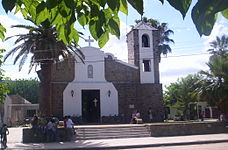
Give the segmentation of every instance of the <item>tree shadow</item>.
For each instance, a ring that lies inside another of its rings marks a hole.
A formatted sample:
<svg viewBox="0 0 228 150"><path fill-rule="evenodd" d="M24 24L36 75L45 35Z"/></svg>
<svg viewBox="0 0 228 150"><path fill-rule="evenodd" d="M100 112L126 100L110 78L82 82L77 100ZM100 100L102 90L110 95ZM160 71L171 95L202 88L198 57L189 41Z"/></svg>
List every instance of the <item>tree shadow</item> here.
<svg viewBox="0 0 228 150"><path fill-rule="evenodd" d="M108 145L101 141L99 141L93 140L95 141L89 140L76 140L78 141L65 142L61 142L43 143L30 143L26 144L22 143L9 144L9 149L96 149L98 147L102 148L103 147L107 147Z"/></svg>

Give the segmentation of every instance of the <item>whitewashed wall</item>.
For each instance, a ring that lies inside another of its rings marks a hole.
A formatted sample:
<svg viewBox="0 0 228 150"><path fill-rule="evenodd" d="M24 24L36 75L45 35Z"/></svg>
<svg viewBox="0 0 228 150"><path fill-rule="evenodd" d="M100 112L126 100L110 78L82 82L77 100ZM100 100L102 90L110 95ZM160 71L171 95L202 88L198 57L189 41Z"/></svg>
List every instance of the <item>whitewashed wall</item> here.
<svg viewBox="0 0 228 150"><path fill-rule="evenodd" d="M70 83L65 90L63 95L64 97L64 104L63 102L64 108L64 115L70 115L81 116L82 114L82 90L100 90L100 102L101 116L109 116L118 115L118 95L117 91L113 85L113 84L105 82L101 83L102 82L98 83L94 82L95 83L82 83L76 82L74 83ZM71 94L71 90L74 90L74 95L72 98ZM108 95L108 90L112 91L111 92L110 97Z"/></svg>
<svg viewBox="0 0 228 150"><path fill-rule="evenodd" d="M140 79L141 83L154 83L154 67L153 50L153 45L152 30L145 30L141 29L143 30L139 30L139 50L140 66ZM146 59L151 61L151 72L143 72L143 59ZM150 47L142 47L142 36L143 34L147 34L149 37Z"/></svg>
<svg viewBox="0 0 228 150"><path fill-rule="evenodd" d="M118 115L118 93L113 84L105 80L104 67L104 59L105 55L104 52L99 49L92 47L84 47L86 48L82 48L82 51L85 56L85 64L84 64L78 60L75 64L75 78L73 82L69 83L65 90L64 89L63 98L63 114L66 115L70 115L81 116L82 114L82 90L100 90L100 102L101 116L109 116ZM87 69L88 65L92 65L93 67L93 78L88 78L87 73ZM74 92L74 96L72 97L71 93L72 89ZM109 98L108 93L110 89L111 93Z"/></svg>

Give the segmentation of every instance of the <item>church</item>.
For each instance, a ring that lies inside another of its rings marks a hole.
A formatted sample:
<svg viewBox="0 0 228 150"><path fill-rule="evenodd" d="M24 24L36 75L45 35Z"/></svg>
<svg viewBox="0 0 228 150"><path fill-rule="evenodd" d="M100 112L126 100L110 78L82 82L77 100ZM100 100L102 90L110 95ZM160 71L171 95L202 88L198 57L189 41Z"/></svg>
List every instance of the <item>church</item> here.
<svg viewBox="0 0 228 150"><path fill-rule="evenodd" d="M104 52L98 48L90 46L90 39L89 42L89 46L81 48L81 50L85 57L84 63L75 56L76 61L70 60L59 63L52 66L52 82L51 95L52 99L50 109L53 115L61 117L67 115L75 116L85 123L129 123L133 112L137 110L139 111L144 122L148 122L148 111L151 107L154 122L163 121L163 117L162 90L162 86L159 80L159 65L160 57L157 53L159 33L157 29L143 22L139 22L127 35L128 55L128 63L118 60L113 54Z"/></svg>

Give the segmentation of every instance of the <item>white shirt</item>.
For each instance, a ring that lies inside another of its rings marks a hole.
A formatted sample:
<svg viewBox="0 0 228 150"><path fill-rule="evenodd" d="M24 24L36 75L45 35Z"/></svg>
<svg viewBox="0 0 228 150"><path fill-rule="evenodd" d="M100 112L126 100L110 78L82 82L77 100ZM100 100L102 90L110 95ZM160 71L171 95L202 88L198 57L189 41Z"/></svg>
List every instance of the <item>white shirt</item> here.
<svg viewBox="0 0 228 150"><path fill-rule="evenodd" d="M73 128L74 123L73 122L71 119L68 119L66 123L66 128Z"/></svg>

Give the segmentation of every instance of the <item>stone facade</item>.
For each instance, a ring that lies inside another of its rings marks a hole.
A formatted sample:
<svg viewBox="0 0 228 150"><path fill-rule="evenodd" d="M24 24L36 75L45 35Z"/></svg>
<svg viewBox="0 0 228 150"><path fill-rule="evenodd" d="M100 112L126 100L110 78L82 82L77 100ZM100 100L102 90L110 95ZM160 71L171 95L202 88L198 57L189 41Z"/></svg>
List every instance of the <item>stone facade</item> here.
<svg viewBox="0 0 228 150"><path fill-rule="evenodd" d="M128 63L138 66L139 66L139 42L138 38L139 40L138 30L133 29L127 34L127 38L128 54Z"/></svg>
<svg viewBox="0 0 228 150"><path fill-rule="evenodd" d="M220 122L205 122L193 123L187 122L189 123L174 123L160 124L156 124L148 125L149 129L150 132L152 137L169 136L179 136L192 135L209 134L228 133L228 130L226 126L227 124Z"/></svg>
<svg viewBox="0 0 228 150"><path fill-rule="evenodd" d="M161 58L160 59L160 54L158 52L159 36L159 31L153 31L152 34L153 38L154 36L153 40L153 44L154 48L153 46L154 52L154 60L155 76L155 83L160 83L159 67L160 60Z"/></svg>
<svg viewBox="0 0 228 150"><path fill-rule="evenodd" d="M162 89L162 86L159 81L159 65L160 57L157 52L157 48L159 35L157 30L152 29L147 33L150 33L150 37L152 40L151 46L146 49L153 55L150 59L153 67L152 71L148 72L149 76L147 74L147 78L151 81L149 82L144 82L148 80L144 80L142 84L142 75L141 77L142 69L141 59L140 52L140 42L139 29L134 29L127 34L128 54L128 58L129 64L116 59L110 54L101 54L104 59L104 81L98 80L91 80L86 81L76 80L75 72L77 68L73 59L56 64L53 65L51 71L51 99L49 108L52 115L59 117L63 117L65 108L64 102L68 103L76 104L77 101L77 110L80 118L81 108L81 103L82 99L79 95L83 89L97 89L99 86L83 87L81 91L76 91L78 90L73 88L80 84L86 84L90 81L94 84L100 84L104 82L110 83L114 87L118 94L116 98L118 101L118 112L112 117L118 119L125 123L129 123L131 118L132 112L136 110L139 110L144 121L146 122L150 119L147 112L150 106L153 112L153 119L155 122L159 121L163 121ZM113 120L108 116L100 115L101 121L105 120ZM77 92L77 99L69 94L72 89ZM76 75L84 79L88 75L80 76L84 75L80 72ZM68 83L72 83L70 88L66 92L67 86L71 85ZM111 88L107 88L109 89L105 89L105 95L109 90L109 93ZM73 109L75 111L76 107L72 107L72 115L74 114ZM112 96L107 98L110 99L115 94L112 90ZM68 97L64 99L64 91ZM94 48L89 47L90 51L91 52ZM85 74L88 71L83 70ZM93 52L96 52L96 47ZM100 53L96 53L97 56ZM99 90L105 86L98 89ZM73 105L68 105L70 107ZM143 72L144 74L148 73ZM118 117L115 115L118 114ZM154 78L151 80L149 79Z"/></svg>
<svg viewBox="0 0 228 150"><path fill-rule="evenodd" d="M155 122L159 121L163 121L163 117L162 94L162 85L160 84L141 84L139 80L139 69L125 65L124 64L114 60L111 56L108 56L105 60L105 76L106 80L113 83L118 92L119 106L119 115L124 117L124 121L125 123L129 122L131 118L131 115L134 110L139 110L143 119L143 120L147 122L149 118L148 117L147 110L151 107L153 111L153 117Z"/></svg>
<svg viewBox="0 0 228 150"><path fill-rule="evenodd" d="M51 104L50 108L51 110L51 114L60 118L64 117L63 116L63 92L67 85L72 81L73 81L75 75L74 75L75 61L74 59L70 59L67 61L63 61L52 65L51 82Z"/></svg>

